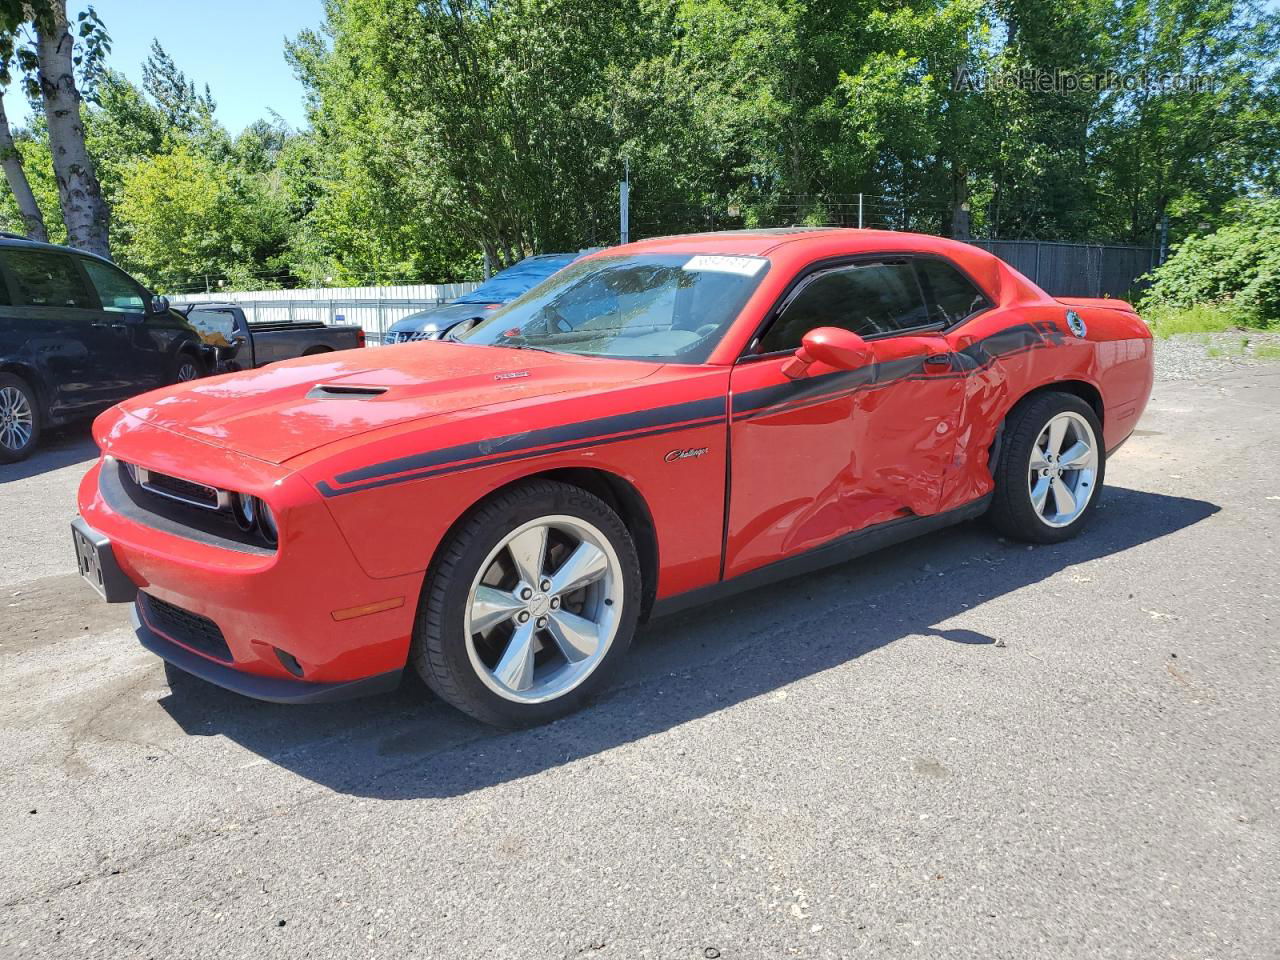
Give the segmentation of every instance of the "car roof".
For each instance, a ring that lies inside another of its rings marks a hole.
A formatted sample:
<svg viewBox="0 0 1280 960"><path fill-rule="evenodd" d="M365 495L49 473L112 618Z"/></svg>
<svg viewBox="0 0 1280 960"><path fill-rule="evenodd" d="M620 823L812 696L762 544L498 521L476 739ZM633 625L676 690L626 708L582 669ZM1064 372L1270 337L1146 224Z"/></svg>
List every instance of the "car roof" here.
<svg viewBox="0 0 1280 960"><path fill-rule="evenodd" d="M968 245L936 236L898 231L853 228L796 226L796 227L731 230L667 236L637 241L622 247L611 248L606 253L612 256L620 252L651 253L697 253L764 256L780 248L793 245L808 247L839 246L852 252L859 250L949 249Z"/></svg>
<svg viewBox="0 0 1280 960"><path fill-rule="evenodd" d="M1012 285L1023 297L1042 298L1046 295L1029 280L990 253L972 244L939 236L902 231L854 228L810 227L792 227L698 233L654 238L604 250L593 257L639 254L693 254L766 257L791 269L820 260L867 254L894 254L935 256L944 258L962 267L987 295L998 298L1002 289Z"/></svg>
<svg viewBox="0 0 1280 960"><path fill-rule="evenodd" d="M42 250L66 254L68 253L92 258L111 264L111 260L88 251L66 245L60 245L37 241L16 233L0 231L0 248L7 247Z"/></svg>

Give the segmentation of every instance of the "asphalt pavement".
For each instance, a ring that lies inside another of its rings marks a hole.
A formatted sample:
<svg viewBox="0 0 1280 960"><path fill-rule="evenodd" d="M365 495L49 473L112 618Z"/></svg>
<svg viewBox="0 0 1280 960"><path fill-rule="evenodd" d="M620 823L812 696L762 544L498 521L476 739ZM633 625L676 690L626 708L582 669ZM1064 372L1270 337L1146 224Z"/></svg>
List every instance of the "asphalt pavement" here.
<svg viewBox="0 0 1280 960"><path fill-rule="evenodd" d="M618 683L581 714L532 732L504 733L480 726L432 699L416 681L390 696L334 706L286 708L247 700L166 671L130 634L125 609L103 605L77 579L68 528L76 485L94 455L85 431L67 431L25 464L0 468L0 957L656 957L1258 958L1280 956L1280 607L1279 362L1159 384L1141 429L1109 464L1105 497L1088 531L1063 546L1026 548L974 523L645 628Z"/></svg>

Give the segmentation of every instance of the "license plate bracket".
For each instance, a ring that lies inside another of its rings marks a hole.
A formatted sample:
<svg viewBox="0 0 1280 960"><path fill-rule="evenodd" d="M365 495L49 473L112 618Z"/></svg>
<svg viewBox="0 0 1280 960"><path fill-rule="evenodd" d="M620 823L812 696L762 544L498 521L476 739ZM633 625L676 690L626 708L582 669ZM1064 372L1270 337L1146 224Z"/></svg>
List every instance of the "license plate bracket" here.
<svg viewBox="0 0 1280 960"><path fill-rule="evenodd" d="M136 598L137 587L125 574L117 562L108 538L92 528L78 516L71 524L73 542L76 554L78 568L83 579L108 603L132 602Z"/></svg>

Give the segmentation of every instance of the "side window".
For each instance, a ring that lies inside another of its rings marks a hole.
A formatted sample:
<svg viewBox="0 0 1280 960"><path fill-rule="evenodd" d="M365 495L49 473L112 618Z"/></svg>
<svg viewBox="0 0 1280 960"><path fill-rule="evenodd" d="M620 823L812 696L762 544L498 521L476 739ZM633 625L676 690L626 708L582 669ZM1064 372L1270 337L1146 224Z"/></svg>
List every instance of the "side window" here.
<svg viewBox="0 0 1280 960"><path fill-rule="evenodd" d="M98 294L103 309L110 312L143 313L145 309L146 301L144 292L138 284L121 271L104 263L86 258L80 261Z"/></svg>
<svg viewBox="0 0 1280 960"><path fill-rule="evenodd" d="M21 306L95 308L96 304L74 264L69 256L52 252L17 250L5 250L3 256L15 287L11 292L15 303Z"/></svg>
<svg viewBox="0 0 1280 960"><path fill-rule="evenodd" d="M767 353L798 348L805 333L815 328L828 326L846 329L865 337L887 334L930 324L912 266L908 263L870 263L836 268L818 274L804 286L766 333L761 343L760 352Z"/></svg>
<svg viewBox="0 0 1280 960"><path fill-rule="evenodd" d="M929 258L919 258L916 262L931 322L942 323L950 326L990 306L989 300L957 268L941 260Z"/></svg>

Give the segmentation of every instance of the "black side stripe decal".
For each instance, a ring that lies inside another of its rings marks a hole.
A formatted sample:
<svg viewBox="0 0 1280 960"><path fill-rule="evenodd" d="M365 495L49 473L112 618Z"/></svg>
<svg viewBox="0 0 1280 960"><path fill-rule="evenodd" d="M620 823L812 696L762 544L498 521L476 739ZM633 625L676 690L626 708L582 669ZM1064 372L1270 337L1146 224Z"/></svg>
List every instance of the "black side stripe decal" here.
<svg viewBox="0 0 1280 960"><path fill-rule="evenodd" d="M724 397L711 397L702 400L573 423L484 440L400 458L344 473L316 485L321 495L329 497L555 453L726 423L728 419ZM841 371L734 395L732 406L735 421L801 408L865 390L877 389L915 378L941 379L964 378L990 366L996 359L1063 342L1061 334L1051 322L1011 327L951 354L953 373L925 374L922 357L905 358L850 371Z"/></svg>
<svg viewBox="0 0 1280 960"><path fill-rule="evenodd" d="M332 482L322 481L316 486L324 496L334 496L447 473L607 443L722 423L727 420L725 398L712 397L702 400L568 424L489 439L404 457L337 475Z"/></svg>
<svg viewBox="0 0 1280 960"><path fill-rule="evenodd" d="M1061 342L1061 336L1052 324L1024 324L1001 331L950 355L952 366L952 373L925 374L924 357L914 357L877 364L847 372L842 371L745 392L734 396L732 407L735 421L782 413L871 389L879 389L904 380L923 378L931 380L967 377L988 367L999 358Z"/></svg>

